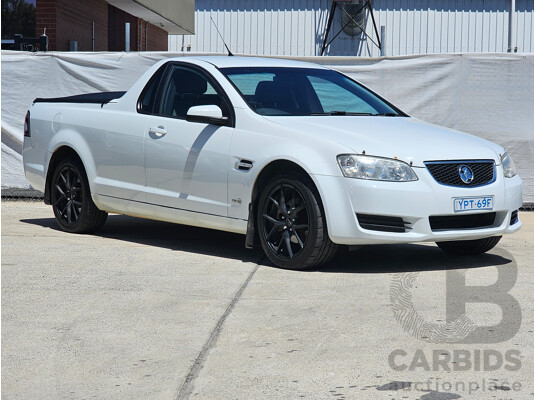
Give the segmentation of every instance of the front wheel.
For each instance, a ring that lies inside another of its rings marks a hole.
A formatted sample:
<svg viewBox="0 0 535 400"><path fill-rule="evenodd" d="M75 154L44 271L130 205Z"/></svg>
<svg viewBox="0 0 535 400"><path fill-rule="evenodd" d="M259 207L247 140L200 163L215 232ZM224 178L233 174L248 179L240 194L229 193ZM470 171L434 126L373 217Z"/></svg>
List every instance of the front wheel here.
<svg viewBox="0 0 535 400"><path fill-rule="evenodd" d="M496 236L482 239L472 240L457 241L439 242L436 243L442 250L448 253L456 255L476 255L480 254L485 253L493 248L497 245L501 238L501 236Z"/></svg>
<svg viewBox="0 0 535 400"><path fill-rule="evenodd" d="M94 231L100 228L105 222L108 214L98 209L91 198L90 190L85 171L80 161L73 159L66 159L59 162L53 174L51 186L51 202L56 219L62 230L73 233L86 233Z"/></svg>
<svg viewBox="0 0 535 400"><path fill-rule="evenodd" d="M325 263L333 257L338 247L330 240L318 192L308 176L292 173L276 176L267 184L260 196L257 211L258 230L263 250L271 261L276 265L282 268L298 270L302 270Z"/></svg>

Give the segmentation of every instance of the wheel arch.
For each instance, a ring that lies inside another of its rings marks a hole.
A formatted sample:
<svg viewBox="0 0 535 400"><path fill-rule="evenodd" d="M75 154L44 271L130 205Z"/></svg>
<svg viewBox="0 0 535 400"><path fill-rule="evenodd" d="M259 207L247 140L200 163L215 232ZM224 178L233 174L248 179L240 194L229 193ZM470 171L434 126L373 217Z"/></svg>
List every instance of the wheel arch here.
<svg viewBox="0 0 535 400"><path fill-rule="evenodd" d="M293 161L286 159L276 159L278 160L273 160L264 166L257 176L252 186L251 195L251 200L249 204L247 229L246 234L246 241L245 246L248 248L253 248L258 242L258 235L256 231L256 215L259 196L263 186L273 177L280 174L290 172L297 172L307 178L314 187L319 197L320 206L323 211L323 204L320 192L314 180L304 167Z"/></svg>
<svg viewBox="0 0 535 400"><path fill-rule="evenodd" d="M51 203L51 199L50 195L51 189L52 177L57 166L61 161L67 158L71 157L78 160L82 165L87 177L87 171L85 171L85 166L80 156L75 149L68 145L60 145L52 154L48 166L46 174L45 185L44 200L45 204L50 205Z"/></svg>

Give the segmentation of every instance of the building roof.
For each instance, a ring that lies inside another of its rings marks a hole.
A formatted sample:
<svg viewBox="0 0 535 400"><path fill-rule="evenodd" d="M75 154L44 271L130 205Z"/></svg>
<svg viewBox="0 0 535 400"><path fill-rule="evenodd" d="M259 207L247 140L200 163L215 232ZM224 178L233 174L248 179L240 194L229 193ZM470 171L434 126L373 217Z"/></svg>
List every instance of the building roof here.
<svg viewBox="0 0 535 400"><path fill-rule="evenodd" d="M194 15L195 9L195 4L194 0L182 0L178 1L172 0L105 0L110 4L130 14L149 22L150 23L165 30L170 34L195 34L195 19Z"/></svg>

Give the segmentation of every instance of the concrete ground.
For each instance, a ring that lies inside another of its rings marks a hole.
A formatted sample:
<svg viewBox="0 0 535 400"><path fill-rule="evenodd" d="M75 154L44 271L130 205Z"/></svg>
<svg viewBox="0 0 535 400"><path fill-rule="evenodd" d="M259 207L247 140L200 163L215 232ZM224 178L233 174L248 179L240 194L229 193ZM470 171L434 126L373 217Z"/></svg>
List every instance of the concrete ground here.
<svg viewBox="0 0 535 400"><path fill-rule="evenodd" d="M448 257L434 245L393 245L369 246L341 254L329 265L315 271L297 272L271 268L260 251L245 250L243 236L120 216L110 216L102 231L93 235L73 235L58 230L50 207L34 202L2 202L2 398L41 399L396 399L446 400L451 399L533 399L533 213L520 213L524 226L519 233L506 237L489 254L470 258ZM465 307L466 314L455 322L463 294L462 277L468 286L492 286L477 293ZM508 323L500 325L502 316Z"/></svg>

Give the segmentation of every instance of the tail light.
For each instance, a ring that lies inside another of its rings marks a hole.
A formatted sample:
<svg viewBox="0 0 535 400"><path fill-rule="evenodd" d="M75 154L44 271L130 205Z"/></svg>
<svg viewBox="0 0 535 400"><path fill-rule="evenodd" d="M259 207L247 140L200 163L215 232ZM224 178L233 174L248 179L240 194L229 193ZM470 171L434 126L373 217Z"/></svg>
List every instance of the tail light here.
<svg viewBox="0 0 535 400"><path fill-rule="evenodd" d="M25 137L29 137L31 136L30 129L30 112L28 111L25 117L24 128L24 135Z"/></svg>

